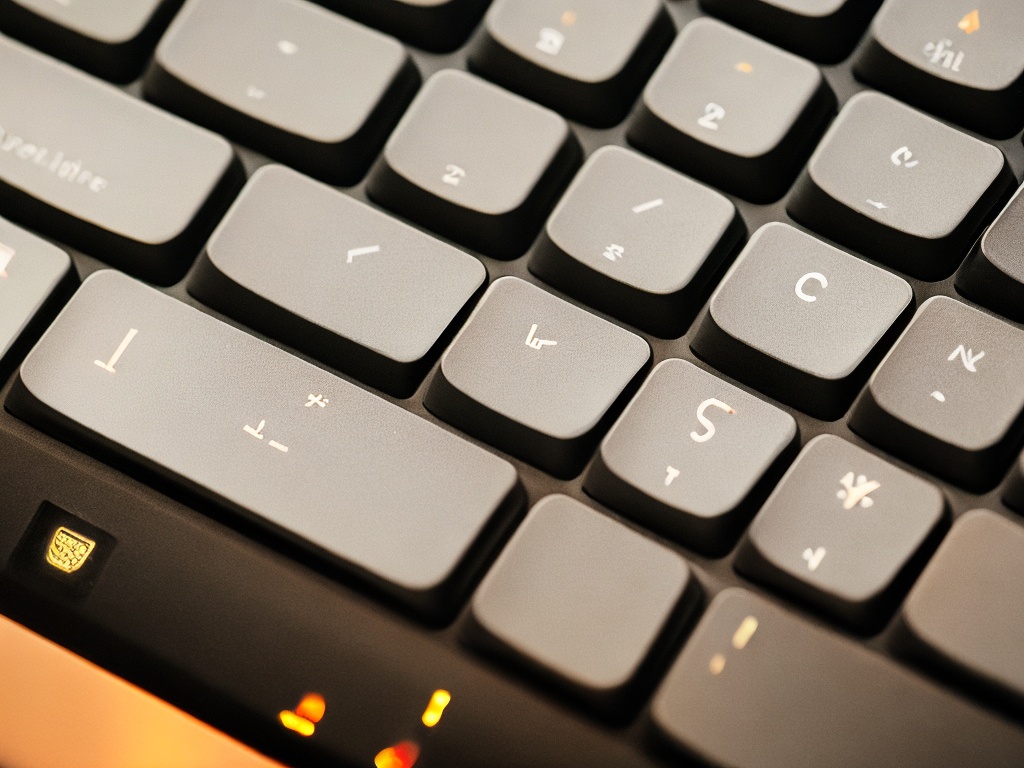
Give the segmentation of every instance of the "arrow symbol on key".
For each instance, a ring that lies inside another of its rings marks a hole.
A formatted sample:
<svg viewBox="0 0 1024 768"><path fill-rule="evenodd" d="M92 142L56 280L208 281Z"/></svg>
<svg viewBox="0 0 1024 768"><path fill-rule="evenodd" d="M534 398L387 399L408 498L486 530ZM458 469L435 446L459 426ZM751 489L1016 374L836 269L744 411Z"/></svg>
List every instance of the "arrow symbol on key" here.
<svg viewBox="0 0 1024 768"><path fill-rule="evenodd" d="M374 245L372 246L362 247L349 250L347 253L347 262L345 263L352 264L355 257L377 253L381 250L379 245Z"/></svg>

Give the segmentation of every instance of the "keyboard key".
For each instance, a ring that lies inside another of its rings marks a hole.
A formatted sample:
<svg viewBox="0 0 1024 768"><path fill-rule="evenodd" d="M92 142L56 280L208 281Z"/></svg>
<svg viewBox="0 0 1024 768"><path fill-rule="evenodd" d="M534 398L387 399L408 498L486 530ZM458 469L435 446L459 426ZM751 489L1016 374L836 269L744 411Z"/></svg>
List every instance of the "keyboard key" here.
<svg viewBox="0 0 1024 768"><path fill-rule="evenodd" d="M444 70L428 80L385 147L383 161L370 176L367 193L384 206L462 244L497 258L515 258L525 251L581 160L581 147L564 120L555 113L461 71Z"/></svg>
<svg viewBox="0 0 1024 768"><path fill-rule="evenodd" d="M1024 581L1024 528L988 510L979 509L965 513L954 525L905 602L898 625L901 643L913 656L981 684L1006 700L1019 712L1024 708L1024 667L1020 663L1020 650L1024 632L1024 598L1019 587Z"/></svg>
<svg viewBox="0 0 1024 768"><path fill-rule="evenodd" d="M720 194L635 153L618 147L602 147L589 158L552 214L529 262L529 269L550 284L593 307L663 338L681 336L705 300L713 277L746 231L733 203Z"/></svg>
<svg viewBox="0 0 1024 768"><path fill-rule="evenodd" d="M490 0L316 0L321 4L344 15L395 36L413 45L430 51L447 52L459 47L476 25Z"/></svg>
<svg viewBox="0 0 1024 768"><path fill-rule="evenodd" d="M756 232L710 300L710 307L691 344L696 354L724 372L749 383L762 392L820 418L835 419L842 415L911 313L913 291L903 279L826 244L786 224L775 222L766 225Z"/></svg>
<svg viewBox="0 0 1024 768"><path fill-rule="evenodd" d="M680 170L754 202L766 203L779 199L790 186L835 109L836 100L817 66L712 19L697 19L684 28L645 89L640 109L626 135L630 143L648 154Z"/></svg>
<svg viewBox="0 0 1024 768"><path fill-rule="evenodd" d="M1024 35L1024 17L1018 0L981 0L966 4L956 0L887 0L875 18L868 41L853 66L857 76L904 101L995 138L1008 138L1024 126L1024 101L1020 97L1024 84L1024 52L1019 44Z"/></svg>
<svg viewBox="0 0 1024 768"><path fill-rule="evenodd" d="M612 714L622 713L644 693L686 613L694 607L699 588L685 560L671 550L568 497L557 495L544 498L533 508L479 588L472 602L470 639L475 645L533 668L586 703Z"/></svg>
<svg viewBox="0 0 1024 768"><path fill-rule="evenodd" d="M608 434L584 479L584 489L598 500L652 528L704 552L721 555L733 545L741 529L795 452L797 427L793 417L684 360L672 359L660 362Z"/></svg>
<svg viewBox="0 0 1024 768"><path fill-rule="evenodd" d="M860 38L881 0L701 0L702 8L729 23L798 54L820 62L834 64L846 58Z"/></svg>
<svg viewBox="0 0 1024 768"><path fill-rule="evenodd" d="M851 98L818 147L789 199L788 212L800 223L855 250L923 280L938 280L949 276L963 258L991 211L1006 199L1015 183L1003 154L996 148L947 126L879 93L865 92Z"/></svg>
<svg viewBox="0 0 1024 768"><path fill-rule="evenodd" d="M970 256L956 276L956 289L962 294L1012 320L1024 322L1024 255L1021 251L1021 246L1024 241L1024 195L1021 187L976 245Z"/></svg>
<svg viewBox="0 0 1024 768"><path fill-rule="evenodd" d="M1018 766L1024 750L1024 731L926 681L875 652L808 623L742 589L728 589L715 598L654 698L652 714L656 725L672 743L704 762L736 768L850 766L925 766L937 768L976 766L1008 768Z"/></svg>
<svg viewBox="0 0 1024 768"><path fill-rule="evenodd" d="M396 41L301 0L190 0L162 39L144 85L146 99L285 162L310 175L335 184L353 185L363 177L419 85L420 77L404 48Z"/></svg>
<svg viewBox="0 0 1024 768"><path fill-rule="evenodd" d="M854 409L849 426L875 444L939 476L973 490L988 490L1001 477L1024 436L1021 414L1024 410L1024 381L1019 374L1024 368L1024 331L949 298L939 295L924 302L907 330L874 375Z"/></svg>
<svg viewBox="0 0 1024 768"><path fill-rule="evenodd" d="M636 379L649 362L651 352L645 340L515 277L496 279L445 354L423 401L427 408L456 427L560 477L572 477L580 471L601 434L609 426Z"/></svg>
<svg viewBox="0 0 1024 768"><path fill-rule="evenodd" d="M810 441L762 508L740 546L734 565L739 572L814 604L822 610L857 629L879 630L947 526L944 496L935 486L837 437L822 434Z"/></svg>
<svg viewBox="0 0 1024 768"><path fill-rule="evenodd" d="M26 360L6 407L19 417L123 465L152 469L158 477L271 531L290 543L357 575L419 613L437 618L449 612L480 562L488 557L487 546L520 499L517 474L508 463L377 397L173 299L108 270L90 277ZM373 510L372 525L367 524L367 510Z"/></svg>
<svg viewBox="0 0 1024 768"><path fill-rule="evenodd" d="M215 223L244 181L243 168L224 139L158 110L123 93L11 41L0 39L0 71L5 72L0 104L0 206L32 228L41 230L144 279L161 283L173 283L185 272Z"/></svg>
<svg viewBox="0 0 1024 768"><path fill-rule="evenodd" d="M130 82L138 76L162 33L181 4L181 0L124 0L115 4L100 0L0 0L0 31L23 41L36 48L105 79L120 83Z"/></svg>
<svg viewBox="0 0 1024 768"><path fill-rule="evenodd" d="M469 55L469 66L491 80L588 125L607 127L621 122L676 33L662 0L632 0L628 4L613 0L575 0L570 9L556 0L496 0L485 17L481 36Z"/></svg>

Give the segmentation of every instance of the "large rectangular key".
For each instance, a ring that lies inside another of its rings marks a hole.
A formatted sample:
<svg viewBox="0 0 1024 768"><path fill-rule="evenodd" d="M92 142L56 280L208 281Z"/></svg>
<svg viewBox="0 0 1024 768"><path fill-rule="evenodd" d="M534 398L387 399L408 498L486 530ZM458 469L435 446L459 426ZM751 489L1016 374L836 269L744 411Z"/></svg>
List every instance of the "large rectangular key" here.
<svg viewBox="0 0 1024 768"><path fill-rule="evenodd" d="M74 443L99 449L108 457L140 465L188 491L242 515L362 577L420 613L444 616L472 575L520 499L517 473L508 463L379 398L121 274L105 270L88 279L24 363L6 406L18 416Z"/></svg>

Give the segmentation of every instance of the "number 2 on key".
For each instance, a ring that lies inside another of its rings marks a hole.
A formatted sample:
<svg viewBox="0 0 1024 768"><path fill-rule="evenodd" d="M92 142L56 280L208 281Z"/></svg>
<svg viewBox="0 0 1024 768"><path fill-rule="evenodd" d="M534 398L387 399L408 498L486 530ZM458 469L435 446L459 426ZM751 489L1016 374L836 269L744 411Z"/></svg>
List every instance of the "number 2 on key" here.
<svg viewBox="0 0 1024 768"><path fill-rule="evenodd" d="M721 121L726 115L725 109L721 106L715 103L709 103L704 107L705 114L697 120L698 124L703 127L712 130L718 130L719 126L718 121Z"/></svg>

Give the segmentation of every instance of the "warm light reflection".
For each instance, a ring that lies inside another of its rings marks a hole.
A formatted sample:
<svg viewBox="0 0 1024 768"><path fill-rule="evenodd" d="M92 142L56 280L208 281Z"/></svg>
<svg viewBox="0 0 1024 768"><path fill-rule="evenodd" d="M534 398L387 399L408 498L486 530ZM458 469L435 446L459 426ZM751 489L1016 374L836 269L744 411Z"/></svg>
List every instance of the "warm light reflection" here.
<svg viewBox="0 0 1024 768"><path fill-rule="evenodd" d="M421 718L424 725L431 727L435 726L440 720L444 710L451 700L451 695L447 690L439 689L434 692Z"/></svg>
<svg viewBox="0 0 1024 768"><path fill-rule="evenodd" d="M416 743L409 741L404 741L378 752L374 760L375 768L412 768L417 762L419 755L419 747Z"/></svg>
<svg viewBox="0 0 1024 768"><path fill-rule="evenodd" d="M758 620L752 616L747 616L742 622L734 634L732 640L733 647L738 650L743 650L758 628Z"/></svg>
<svg viewBox="0 0 1024 768"><path fill-rule="evenodd" d="M284 710L279 713L279 719L285 727L303 736L311 736L315 731L315 726L324 716L326 705L324 698L320 695L315 693L306 693L294 711Z"/></svg>

